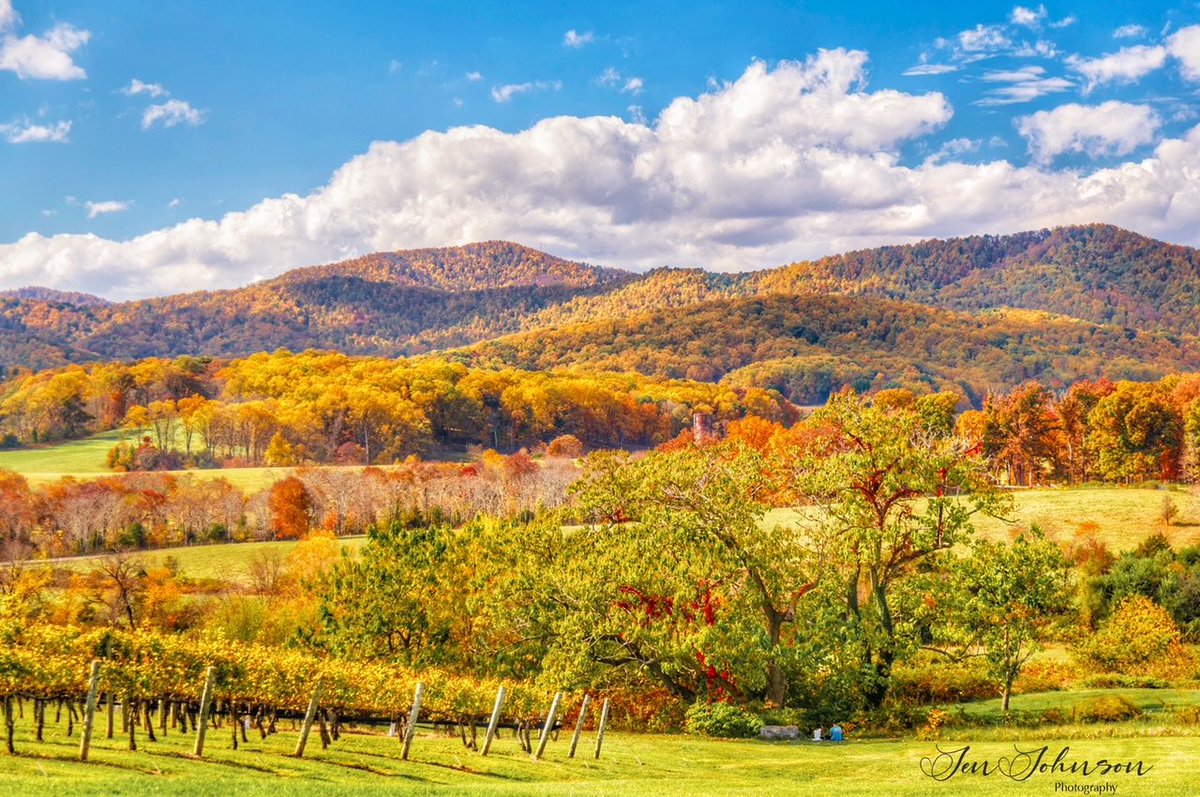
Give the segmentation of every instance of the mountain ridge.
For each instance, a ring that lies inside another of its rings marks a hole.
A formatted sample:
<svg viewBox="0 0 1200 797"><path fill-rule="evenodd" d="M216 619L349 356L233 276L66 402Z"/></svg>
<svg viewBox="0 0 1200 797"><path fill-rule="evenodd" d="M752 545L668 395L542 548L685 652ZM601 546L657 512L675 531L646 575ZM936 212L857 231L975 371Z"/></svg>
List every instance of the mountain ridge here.
<svg viewBox="0 0 1200 797"><path fill-rule="evenodd" d="M1098 332L1119 372L1134 372L1139 356L1161 368L1191 366L1191 338L1200 334L1200 250L1158 241L1108 225L1082 225L1002 235L978 235L867 249L750 272L724 273L684 268L659 268L641 274L564 259L511 241L488 241L461 246L382 252L329 264L304 267L245 287L105 304L62 302L72 294L49 291L0 296L0 365L45 368L86 361L191 355L230 358L278 348L339 350L349 354L399 356L453 350L454 356L512 365L529 358L507 361L497 353L539 336L549 346L587 329L601 341L610 329L622 328L625 342L647 339L628 320L674 330L642 368L651 372L683 350L703 350L706 338L721 338L712 307L723 307L738 317L756 300L783 296L796 307L831 307L811 302L817 296L859 297L838 306L866 329L875 323L872 302L900 302L908 309L894 311L907 322L943 325L948 334L967 334L973 323L995 328L994 314L1008 309L1056 314L1016 326L1032 348L1030 356L1060 363L1027 367L1029 373L1103 373L1103 368L1077 369L1087 352L1063 350L1064 317L1123 331ZM950 353L917 351L907 344L919 331L898 328L893 336L872 342L880 350L867 358L844 342L823 353L862 369L904 370L903 361L932 381L949 378ZM783 343L779 329L759 330L772 344L715 368L724 355L717 351L684 367L715 381L765 362L775 371L794 370L821 353ZM599 346L575 346L579 363L621 362L592 356ZM793 373L784 380L797 395L805 392ZM1039 323L1054 331L1049 337L1032 335ZM1010 381L1023 369L1005 366ZM1117 350L1123 334L1129 351ZM767 303L783 313L778 298Z"/></svg>

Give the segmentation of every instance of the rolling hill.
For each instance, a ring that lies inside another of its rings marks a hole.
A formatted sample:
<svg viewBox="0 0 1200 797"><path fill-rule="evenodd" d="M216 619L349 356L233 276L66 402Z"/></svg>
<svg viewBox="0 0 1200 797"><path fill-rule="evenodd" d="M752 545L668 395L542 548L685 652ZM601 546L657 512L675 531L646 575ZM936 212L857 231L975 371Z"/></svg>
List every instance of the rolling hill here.
<svg viewBox="0 0 1200 797"><path fill-rule="evenodd" d="M1200 370L1200 341L1188 336L1130 330L1037 311L997 310L970 313L869 296L772 294L763 296L712 299L680 309L652 310L620 319L609 319L536 330L477 344L454 355L471 365L516 366L533 371L580 365L600 370L623 371L777 389L796 404L823 402L830 391L851 383L861 390L896 385L933 388L957 387L977 402L987 391L1012 386L1034 378L1058 386L1089 378L1154 380L1168 373Z"/></svg>
<svg viewBox="0 0 1200 797"><path fill-rule="evenodd" d="M973 393L1035 377L1053 383L1098 376L1152 378L1170 370L1200 369L1195 336L1200 335L1200 250L1159 242L1109 225L1088 225L999 236L985 235L876 248L742 274L717 274L695 269L658 269L642 274L570 261L513 243L494 241L456 247L380 253L332 264L296 269L277 278L232 290L192 293L121 303L39 288L0 293L0 366L40 369L93 360L189 355L236 357L274 348L339 350L346 353L397 356L449 349L465 361L536 368L576 364L774 386L798 401L819 400L831 384L956 383Z"/></svg>
<svg viewBox="0 0 1200 797"><path fill-rule="evenodd" d="M526 320L542 310L574 298L609 291L638 278L633 273L576 263L508 242L487 242L459 247L376 254L339 263L293 270L279 277L232 290L190 293L123 303L80 302L71 294L28 288L0 298L0 366L39 369L92 360L188 355L238 356L281 347L295 349L322 348L362 354L403 355L463 344L522 329Z"/></svg>

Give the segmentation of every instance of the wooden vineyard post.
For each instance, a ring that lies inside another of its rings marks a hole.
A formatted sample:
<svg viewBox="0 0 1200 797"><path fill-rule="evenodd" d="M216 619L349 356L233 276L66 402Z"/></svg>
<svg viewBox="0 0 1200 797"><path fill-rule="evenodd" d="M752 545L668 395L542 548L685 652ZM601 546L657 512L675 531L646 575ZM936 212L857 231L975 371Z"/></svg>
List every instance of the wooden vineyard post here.
<svg viewBox="0 0 1200 797"><path fill-rule="evenodd" d="M415 689L414 700L406 728L402 752L402 759L408 761L411 744L414 737L424 690L424 683L418 682Z"/></svg>
<svg viewBox="0 0 1200 797"><path fill-rule="evenodd" d="M481 755L487 756L496 732L506 694L505 688L501 685L498 690L493 711L490 718Z"/></svg>
<svg viewBox="0 0 1200 797"><path fill-rule="evenodd" d="M80 754L80 761L87 762L93 730L100 677L101 662L97 659L92 661L89 679L89 685L85 707L84 723L81 735Z"/></svg>
<svg viewBox="0 0 1200 797"><path fill-rule="evenodd" d="M585 694L574 732L569 752L569 758L574 758L583 727L587 717L587 713L590 705L590 695Z"/></svg>
<svg viewBox="0 0 1200 797"><path fill-rule="evenodd" d="M533 757L535 761L541 759L548 741L556 719L558 710L562 699L562 692L558 692L555 696L548 714L546 720L538 745L537 749Z"/></svg>
<svg viewBox="0 0 1200 797"><path fill-rule="evenodd" d="M200 708L196 726L196 737L193 754L197 757L202 756L208 720L208 715L212 699L212 694L215 684L215 667L209 666L206 672L206 678L201 697Z"/></svg>
<svg viewBox="0 0 1200 797"><path fill-rule="evenodd" d="M300 734L294 753L294 757L302 757L304 752L309 734L316 717L323 688L322 682L318 680L307 710L301 727Z"/></svg>
<svg viewBox="0 0 1200 797"><path fill-rule="evenodd" d="M605 698L603 702L598 728L595 750L595 758L598 759L600 758L609 711L609 699Z"/></svg>

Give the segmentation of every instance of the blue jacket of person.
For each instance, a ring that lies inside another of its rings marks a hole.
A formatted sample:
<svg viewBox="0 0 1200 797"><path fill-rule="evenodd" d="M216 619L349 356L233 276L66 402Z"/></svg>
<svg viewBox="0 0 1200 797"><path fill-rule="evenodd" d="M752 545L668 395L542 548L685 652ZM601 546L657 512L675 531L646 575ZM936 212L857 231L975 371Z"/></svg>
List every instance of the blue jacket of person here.
<svg viewBox="0 0 1200 797"><path fill-rule="evenodd" d="M844 739L843 730L840 725L835 725L830 730L830 741L835 742L842 742Z"/></svg>

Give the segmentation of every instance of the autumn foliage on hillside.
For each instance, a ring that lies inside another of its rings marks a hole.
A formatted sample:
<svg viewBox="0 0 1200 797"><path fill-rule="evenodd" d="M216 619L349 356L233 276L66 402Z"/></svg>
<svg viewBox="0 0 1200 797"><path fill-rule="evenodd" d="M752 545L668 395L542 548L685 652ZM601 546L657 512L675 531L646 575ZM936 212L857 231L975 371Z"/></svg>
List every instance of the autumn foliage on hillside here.
<svg viewBox="0 0 1200 797"><path fill-rule="evenodd" d="M472 363L490 366L513 365L528 369L550 369L583 362L601 370L631 370L670 377L773 389L800 405L821 403L847 383L861 392L903 386L921 391L954 388L979 403L988 392L1014 387L1033 378L1058 388L1086 378L1154 379L1176 371L1200 369L1200 347L1194 339L1155 333L1142 333L1023 310L998 311L975 315L936 309L912 303L855 296L796 296L777 294L755 298L713 299L688 308L656 311L617 320L596 321L519 334L475 345L462 354Z"/></svg>
<svg viewBox="0 0 1200 797"><path fill-rule="evenodd" d="M795 410L777 394L755 388L739 388L626 374L568 371L540 373L473 368L443 359L386 360L313 352L298 354L281 351L229 362L203 358L149 359L130 364L75 366L16 379L4 385L0 405L0 424L13 444L40 443L121 427L140 438L113 454L111 465L124 469L147 469L146 462L169 453L192 465L388 464L414 454L425 455L438 446L478 444L508 450L545 443L569 433L587 447L650 446L671 438L690 423L695 410L729 420L751 414L778 420L795 419Z"/></svg>
<svg viewBox="0 0 1200 797"><path fill-rule="evenodd" d="M263 350L320 348L365 355L398 356L444 350L515 333L608 324L663 314L695 319L693 334L713 349L722 342L706 325L719 302L787 296L806 309L817 299L833 295L859 297L860 303L842 306L851 321L869 327L876 323L870 307L880 299L921 304L923 313L889 339L872 337L857 345L829 346L818 340L808 349L781 354L744 347L718 372L769 361L769 369L790 368L777 360L822 355L838 357L837 368L868 380L881 369L895 379L905 368L929 365L928 379L970 380L975 390L1016 385L1025 379L1138 378L1163 376L1164 348L1191 345L1171 336L1200 335L1200 252L1163 243L1110 226L1090 225L999 236L978 236L872 249L772 269L736 274L714 274L695 269L656 269L642 275L568 261L513 243L494 241L458 247L377 253L334 264L298 269L279 277L233 290L193 293L114 304L34 288L0 298L0 367L40 369L84 361L184 356L241 357ZM932 324L952 335L969 330L972 324L999 338L1001 349L1020 350L1022 363L1004 362L1003 382L983 385L976 375L958 373L962 362L935 347L924 353L906 339ZM1033 340L1012 319L1049 327L1066 320L1004 313L998 326L990 312L1008 308L1044 312L1114 327L1109 334L1129 336L1118 372L1102 372L1067 332ZM1149 360L1153 374L1129 374L1137 359ZM701 371L701 358L694 357L675 372ZM1196 367L1173 356L1171 369ZM612 355L636 359L620 345Z"/></svg>

